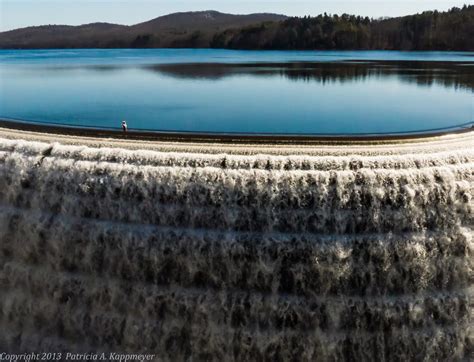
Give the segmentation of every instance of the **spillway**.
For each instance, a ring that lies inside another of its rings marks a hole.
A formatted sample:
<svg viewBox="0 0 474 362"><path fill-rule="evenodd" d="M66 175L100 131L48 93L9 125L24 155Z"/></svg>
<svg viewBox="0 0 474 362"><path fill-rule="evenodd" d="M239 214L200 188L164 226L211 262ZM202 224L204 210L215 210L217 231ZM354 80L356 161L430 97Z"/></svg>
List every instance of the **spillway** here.
<svg viewBox="0 0 474 362"><path fill-rule="evenodd" d="M474 132L411 141L299 145L243 145L129 141L51 136L41 133L0 130L0 350L12 352L40 351L153 353L161 360L196 360L395 361L468 360L473 354L473 242Z"/></svg>

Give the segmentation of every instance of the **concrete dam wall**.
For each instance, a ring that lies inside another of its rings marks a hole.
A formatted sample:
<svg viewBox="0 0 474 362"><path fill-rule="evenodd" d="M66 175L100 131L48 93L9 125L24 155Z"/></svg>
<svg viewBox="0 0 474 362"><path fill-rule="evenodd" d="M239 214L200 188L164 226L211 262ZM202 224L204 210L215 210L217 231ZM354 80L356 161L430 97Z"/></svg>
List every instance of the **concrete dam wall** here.
<svg viewBox="0 0 474 362"><path fill-rule="evenodd" d="M131 149L64 143L32 136L0 138L0 350L12 352L38 351L155 353L158 360L402 361L467 360L473 355L473 238L474 136L470 133L419 142L385 145L246 148L228 150L204 145L168 145L168 149L135 150Z"/></svg>

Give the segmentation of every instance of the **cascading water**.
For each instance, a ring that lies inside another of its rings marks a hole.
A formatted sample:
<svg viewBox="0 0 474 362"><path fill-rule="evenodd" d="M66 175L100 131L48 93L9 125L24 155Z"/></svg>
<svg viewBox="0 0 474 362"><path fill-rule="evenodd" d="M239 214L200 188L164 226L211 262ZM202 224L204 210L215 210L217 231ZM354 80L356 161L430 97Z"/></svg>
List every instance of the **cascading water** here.
<svg viewBox="0 0 474 362"><path fill-rule="evenodd" d="M246 150L247 155L209 153L207 146L192 146L194 151L139 151L0 139L0 350L15 352L46 351L81 351L150 352L165 360L457 360L469 359L473 351L472 316L473 247L472 192L474 184L474 136L472 132L438 141L384 146L300 148L294 155L251 154L260 152Z"/></svg>

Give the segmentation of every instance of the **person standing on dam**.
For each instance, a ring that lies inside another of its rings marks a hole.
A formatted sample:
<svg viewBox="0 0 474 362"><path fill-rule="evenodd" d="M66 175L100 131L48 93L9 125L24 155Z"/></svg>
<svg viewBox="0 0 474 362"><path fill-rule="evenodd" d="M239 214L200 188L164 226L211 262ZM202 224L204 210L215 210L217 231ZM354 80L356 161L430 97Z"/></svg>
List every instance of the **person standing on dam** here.
<svg viewBox="0 0 474 362"><path fill-rule="evenodd" d="M128 128L127 124L125 120L123 120L121 124L123 132L126 133L128 129Z"/></svg>

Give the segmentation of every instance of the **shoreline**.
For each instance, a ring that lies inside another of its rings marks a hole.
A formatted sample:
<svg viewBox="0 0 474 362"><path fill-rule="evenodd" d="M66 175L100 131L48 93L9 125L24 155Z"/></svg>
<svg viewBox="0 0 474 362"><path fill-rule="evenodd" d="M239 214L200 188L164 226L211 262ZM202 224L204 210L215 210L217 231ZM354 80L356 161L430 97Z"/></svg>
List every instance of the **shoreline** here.
<svg viewBox="0 0 474 362"><path fill-rule="evenodd" d="M277 144L281 145L288 144L310 145L327 144L340 144L338 145L365 143L385 143L429 139L444 136L468 133L474 130L474 125L467 122L464 129L463 125L446 129L439 129L407 133L344 135L331 135L263 134L214 133L198 132L160 131L140 131L130 130L125 133L121 130L80 127L73 126L32 123L8 119L0 118L0 128L31 132L82 137L109 138L116 140L156 141L173 142L211 143L234 144Z"/></svg>
<svg viewBox="0 0 474 362"><path fill-rule="evenodd" d="M21 141L32 142L42 145L63 145L69 147L89 149L100 149L115 153L128 152L171 154L194 157L206 157L214 155L232 156L241 155L246 156L259 155L283 158L303 156L308 157L337 158L346 156L350 157L354 156L368 158L375 156L405 156L421 154L434 154L472 149L474 144L474 131L467 130L467 132L437 136L396 140L344 141L338 141L286 142L266 142L254 143L241 141L236 143L200 140L181 139L177 141L166 139L135 139L120 137L115 138L96 134L90 135L75 135L63 133L49 133L44 130L23 130L15 128L5 128L0 125L0 138L14 142Z"/></svg>

